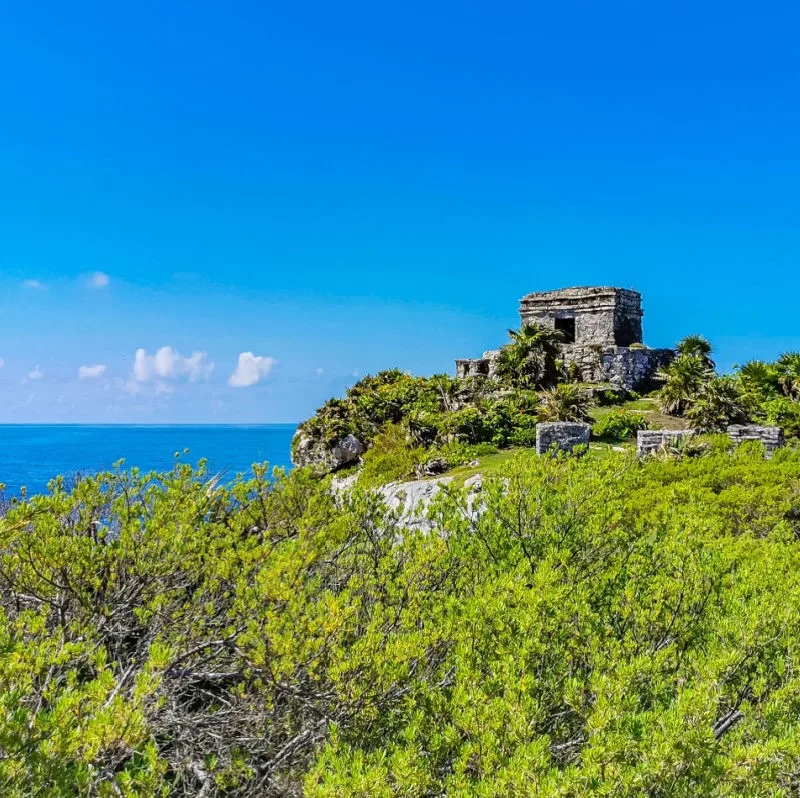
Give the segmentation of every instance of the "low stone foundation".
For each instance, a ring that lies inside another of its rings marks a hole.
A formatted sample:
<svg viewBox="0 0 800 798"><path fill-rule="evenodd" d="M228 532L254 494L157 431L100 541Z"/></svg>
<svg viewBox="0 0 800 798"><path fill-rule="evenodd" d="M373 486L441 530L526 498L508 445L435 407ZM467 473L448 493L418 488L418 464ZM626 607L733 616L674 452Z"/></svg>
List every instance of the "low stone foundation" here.
<svg viewBox="0 0 800 798"><path fill-rule="evenodd" d="M734 444L739 445L746 441L760 441L764 446L767 456L771 456L775 450L785 445L785 438L783 429L779 427L769 427L754 425L732 425L727 428L727 432Z"/></svg>
<svg viewBox="0 0 800 798"><path fill-rule="evenodd" d="M537 424L536 452L540 455L545 454L554 448L560 451L571 452L578 446L588 446L591 429L589 424L564 422L548 422Z"/></svg>
<svg viewBox="0 0 800 798"><path fill-rule="evenodd" d="M661 449L690 438L695 434L694 430L640 430L637 434L637 452L640 457L651 454Z"/></svg>

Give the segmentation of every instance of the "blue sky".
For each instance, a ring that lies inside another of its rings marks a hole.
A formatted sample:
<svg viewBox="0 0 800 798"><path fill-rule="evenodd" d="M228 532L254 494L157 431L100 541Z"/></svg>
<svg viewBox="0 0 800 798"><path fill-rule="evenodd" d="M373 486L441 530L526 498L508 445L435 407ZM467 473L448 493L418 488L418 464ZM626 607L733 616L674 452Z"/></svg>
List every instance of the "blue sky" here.
<svg viewBox="0 0 800 798"><path fill-rule="evenodd" d="M795 309L800 283L800 64L798 10L794 4L642 3L402 3L141 2L134 4L6 0L0 32L0 422L280 422L300 420L359 375L393 365L424 374L451 370L453 357L474 355L502 343L524 293L569 285L610 284L636 288L644 294L646 342L659 347L695 331L712 338L721 366L800 347L800 319Z"/></svg>

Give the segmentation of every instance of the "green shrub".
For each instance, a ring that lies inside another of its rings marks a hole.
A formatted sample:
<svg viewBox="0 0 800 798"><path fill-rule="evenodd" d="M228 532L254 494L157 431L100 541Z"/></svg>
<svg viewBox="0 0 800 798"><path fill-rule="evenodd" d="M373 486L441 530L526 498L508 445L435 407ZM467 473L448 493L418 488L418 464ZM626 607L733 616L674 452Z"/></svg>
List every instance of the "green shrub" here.
<svg viewBox="0 0 800 798"><path fill-rule="evenodd" d="M359 489L337 495L303 469L268 479L264 469L223 485L183 465L166 474L108 473L80 481L71 491L58 479L49 494L11 503L0 519L0 739L2 796L176 796L354 798L393 796L744 796L758 798L795 795L800 762L800 453L787 447L767 462L759 445L730 449L721 437L700 457L638 460L613 453L606 460L517 456L484 482L479 503L455 485L440 493L423 529L400 520L376 495ZM404 433L394 426L374 447L385 452L400 448Z"/></svg>
<svg viewBox="0 0 800 798"><path fill-rule="evenodd" d="M426 450L422 447L410 445L405 431L400 424L388 426L374 437L371 448L363 454L363 464L359 472L358 483L365 486L379 486L394 481L413 478L416 466L425 461L427 457Z"/></svg>
<svg viewBox="0 0 800 798"><path fill-rule="evenodd" d="M497 452L499 448L490 443L467 444L462 442L454 442L445 445L437 449L430 450L430 457L441 457L449 464L451 468L466 464L474 460Z"/></svg>
<svg viewBox="0 0 800 798"><path fill-rule="evenodd" d="M618 405L630 399L631 394L623 389L611 388L598 392L596 396L596 401L599 406L613 406Z"/></svg>
<svg viewBox="0 0 800 798"><path fill-rule="evenodd" d="M468 406L442 416L441 435L444 442L451 442L458 441L466 443L476 443L489 440L491 436L490 430L486 425L484 415L479 409L473 406Z"/></svg>
<svg viewBox="0 0 800 798"><path fill-rule="evenodd" d="M535 422L529 426L519 426L514 429L508 439L508 443L513 446L528 448L535 448L537 435Z"/></svg>
<svg viewBox="0 0 800 798"><path fill-rule="evenodd" d="M740 387L735 379L729 376L715 377L707 380L700 388L685 412L685 416L695 430L702 433L724 432L729 425L747 423L750 419L750 409L741 392Z"/></svg>
<svg viewBox="0 0 800 798"><path fill-rule="evenodd" d="M648 428L647 420L644 415L622 408L615 408L599 421L592 426L592 436L600 440L610 442L617 442L625 440L633 436L636 432Z"/></svg>
<svg viewBox="0 0 800 798"><path fill-rule="evenodd" d="M800 437L800 403L785 397L780 397L765 401L760 408L760 415L767 423L783 427L787 435L793 437Z"/></svg>

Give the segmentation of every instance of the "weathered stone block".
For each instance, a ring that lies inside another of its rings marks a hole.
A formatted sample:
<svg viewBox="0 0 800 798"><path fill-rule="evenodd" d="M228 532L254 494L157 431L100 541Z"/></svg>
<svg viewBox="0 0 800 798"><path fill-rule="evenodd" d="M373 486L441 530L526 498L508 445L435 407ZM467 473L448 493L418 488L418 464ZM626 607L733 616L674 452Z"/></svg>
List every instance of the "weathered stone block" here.
<svg viewBox="0 0 800 798"><path fill-rule="evenodd" d="M746 441L756 440L761 442L764 446L767 456L771 456L775 450L785 445L785 438L783 429L779 427L772 427L753 425L732 425L727 428L728 434L734 444L739 445Z"/></svg>
<svg viewBox="0 0 800 798"><path fill-rule="evenodd" d="M637 452L639 456L645 456L690 438L695 434L694 430L640 430L637 434Z"/></svg>
<svg viewBox="0 0 800 798"><path fill-rule="evenodd" d="M568 422L547 422L537 424L536 452L540 455L545 454L553 448L561 451L572 452L577 446L588 445L590 437L591 428L588 424Z"/></svg>

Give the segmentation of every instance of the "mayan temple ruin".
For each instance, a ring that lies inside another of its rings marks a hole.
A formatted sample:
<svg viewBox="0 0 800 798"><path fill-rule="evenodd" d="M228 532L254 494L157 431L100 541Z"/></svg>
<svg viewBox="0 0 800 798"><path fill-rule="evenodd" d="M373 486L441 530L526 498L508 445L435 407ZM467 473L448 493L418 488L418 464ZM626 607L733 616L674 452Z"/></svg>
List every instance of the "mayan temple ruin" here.
<svg viewBox="0 0 800 798"><path fill-rule="evenodd" d="M673 359L674 351L670 349L649 349L643 345L641 295L636 291L613 287L577 287L528 294L521 299L519 312L522 324L537 323L560 331L563 339L562 350L565 366L576 381L597 384L609 384L619 388L641 391L651 387L656 373ZM484 375L493 376L494 362L500 350L490 350L478 358L456 360L456 374L460 377Z"/></svg>

